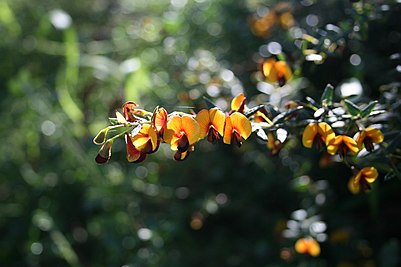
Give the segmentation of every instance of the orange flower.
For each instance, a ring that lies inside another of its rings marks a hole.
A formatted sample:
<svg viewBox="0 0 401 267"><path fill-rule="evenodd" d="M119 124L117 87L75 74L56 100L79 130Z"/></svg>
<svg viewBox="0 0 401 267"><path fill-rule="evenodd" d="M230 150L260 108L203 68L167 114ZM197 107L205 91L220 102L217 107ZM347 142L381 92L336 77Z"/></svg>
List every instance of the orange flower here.
<svg viewBox="0 0 401 267"><path fill-rule="evenodd" d="M250 122L246 116L238 112L234 112L229 116L226 117L225 124L224 134L223 138L223 142L226 144L230 144L232 143L240 147L242 144L243 140L246 140L250 135L252 131L251 123Z"/></svg>
<svg viewBox="0 0 401 267"><path fill-rule="evenodd" d="M137 150L139 151L147 154L152 153L156 151L159 145L158 138L156 132L152 126L151 124L143 124L141 129L135 136L131 137L132 143Z"/></svg>
<svg viewBox="0 0 401 267"><path fill-rule="evenodd" d="M357 194L363 191L367 192L371 190L371 184L376 180L378 176L378 172L376 168L372 167L366 167L364 168L363 168L355 175L349 180L348 187L350 191L354 194Z"/></svg>
<svg viewBox="0 0 401 267"><path fill-rule="evenodd" d="M308 148L311 148L313 144L316 144L319 150L325 143L326 147L330 141L335 138L335 134L331 127L325 122L321 122L319 123L312 123L308 124L304 130L302 140L304 146Z"/></svg>
<svg viewBox="0 0 401 267"><path fill-rule="evenodd" d="M125 118L128 122L132 122L136 121L138 117L144 118L148 118L153 114L145 110L137 108L136 109L137 105L135 102L129 101L130 102L126 102L123 106L123 113Z"/></svg>
<svg viewBox="0 0 401 267"><path fill-rule="evenodd" d="M197 121L192 117L188 115L174 115L170 117L167 123L166 129L163 136L164 141L170 144L172 150L177 151L183 152L187 151L191 146L199 140L200 132L200 127Z"/></svg>
<svg viewBox="0 0 401 267"><path fill-rule="evenodd" d="M292 77L292 73L291 69L285 61L278 61L274 58L269 58L263 62L262 65L262 72L267 81L271 83L276 83L276 82L281 86L285 85L286 82Z"/></svg>
<svg viewBox="0 0 401 267"><path fill-rule="evenodd" d="M355 135L355 139L357 143L359 149L362 149L363 145L370 153L374 148L373 143L374 143L378 144L383 142L384 138L383 134L379 129L373 128L366 128L366 129L359 132Z"/></svg>
<svg viewBox="0 0 401 267"><path fill-rule="evenodd" d="M225 121L226 115L222 111L217 108L213 108L209 110L202 109L197 115L195 119L198 123L200 127L200 137L202 140L206 135L208 141L214 144L223 136L224 132Z"/></svg>
<svg viewBox="0 0 401 267"><path fill-rule="evenodd" d="M131 137L127 134L125 136L126 147L127 155L126 157L128 162L134 163L138 163L144 161L146 158L147 154L142 152L138 151L133 144Z"/></svg>
<svg viewBox="0 0 401 267"><path fill-rule="evenodd" d="M295 244L295 251L301 254L308 254L311 256L315 257L319 255L320 253L320 246L318 242L314 239L310 237L306 238L302 238L297 240Z"/></svg>
<svg viewBox="0 0 401 267"><path fill-rule="evenodd" d="M157 108L154 113L152 119L152 124L159 136L162 137L165 129L167 125L167 121L168 115L167 111L162 106L161 108Z"/></svg>
<svg viewBox="0 0 401 267"><path fill-rule="evenodd" d="M352 154L357 154L359 151L358 146L354 139L350 137L343 135L339 135L330 141L327 147L327 152L332 155L336 154L339 149L339 153L341 157L343 157L349 152Z"/></svg>
<svg viewBox="0 0 401 267"><path fill-rule="evenodd" d="M129 101L130 102L126 102L123 106L123 114L125 119L130 122L136 121L136 119L133 114L135 109L136 106L137 108L137 104L135 102Z"/></svg>

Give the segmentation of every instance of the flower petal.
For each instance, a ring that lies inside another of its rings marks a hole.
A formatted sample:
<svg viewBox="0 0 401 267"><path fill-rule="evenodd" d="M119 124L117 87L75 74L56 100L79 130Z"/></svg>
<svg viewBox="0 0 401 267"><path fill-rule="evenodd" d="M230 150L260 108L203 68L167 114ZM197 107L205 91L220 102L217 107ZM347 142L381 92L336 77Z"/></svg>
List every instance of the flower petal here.
<svg viewBox="0 0 401 267"><path fill-rule="evenodd" d="M367 136L371 138L373 142L378 144L383 142L384 140L384 136L383 134L379 129L375 128L366 128L365 131Z"/></svg>
<svg viewBox="0 0 401 267"><path fill-rule="evenodd" d="M318 125L318 132L324 139L326 146L327 146L328 142L329 144L331 140L335 138L335 134L333 130L330 125L325 122L320 122Z"/></svg>
<svg viewBox="0 0 401 267"><path fill-rule="evenodd" d="M359 182L355 182L355 180L353 176L348 182L348 187L349 191L353 194L357 194L361 192L360 182L359 184Z"/></svg>
<svg viewBox="0 0 401 267"><path fill-rule="evenodd" d="M200 127L200 133L199 137L202 139L207 135L210 127L211 123L210 117L209 110L203 109L196 115L196 118L195 118L198 123Z"/></svg>
<svg viewBox="0 0 401 267"><path fill-rule="evenodd" d="M355 140L348 136L344 136L342 137L343 139L343 143L347 146L351 153L352 154L356 154L360 151L359 150L358 146Z"/></svg>
<svg viewBox="0 0 401 267"><path fill-rule="evenodd" d="M364 130L361 131L355 134L354 139L356 141L357 145L360 150L362 149L364 144L364 140L366 137L366 131Z"/></svg>
<svg viewBox="0 0 401 267"><path fill-rule="evenodd" d="M232 128L236 130L244 140L245 140L249 137L252 132L252 127L250 122L246 116L238 112L235 112L230 115L231 118Z"/></svg>
<svg viewBox="0 0 401 267"><path fill-rule="evenodd" d="M377 178L378 176L378 172L376 168L374 167L365 167L360 171L363 175L365 180L369 183L373 183Z"/></svg>
<svg viewBox="0 0 401 267"><path fill-rule="evenodd" d="M166 109L165 109L162 107L161 107L156 110L156 111L153 118L153 124L157 132L161 132L166 126L167 122L167 114L168 116Z"/></svg>
<svg viewBox="0 0 401 267"><path fill-rule="evenodd" d="M231 116L227 116L225 120L225 125L224 129L223 142L226 144L231 144L231 137L233 129L232 127Z"/></svg>
<svg viewBox="0 0 401 267"><path fill-rule="evenodd" d="M140 158L141 154L135 147L133 144L130 136L126 134L125 137L126 146L127 154L127 161L130 162L135 162Z"/></svg>
<svg viewBox="0 0 401 267"><path fill-rule="evenodd" d="M165 142L170 144L174 143L171 141L175 138L174 137L178 138L177 137L176 135L181 131L182 127L181 118L178 116L174 116L170 118L169 119L167 123L166 131L164 131L163 138Z"/></svg>
<svg viewBox="0 0 401 267"><path fill-rule="evenodd" d="M241 92L240 94L232 99L231 104L231 110L233 111L237 111L242 113L244 110L245 102L246 98Z"/></svg>
<svg viewBox="0 0 401 267"><path fill-rule="evenodd" d="M278 76L278 78L280 77L284 77L286 82L287 81L292 77L292 72L290 68L287 63L288 62L283 61L279 61L275 63L274 67L276 68Z"/></svg>
<svg viewBox="0 0 401 267"><path fill-rule="evenodd" d="M182 124L182 128L184 131L188 139L189 143L189 145L191 145L198 141L200 136L200 127L197 121L192 117L188 115L184 115L186 116L181 117Z"/></svg>
<svg viewBox="0 0 401 267"><path fill-rule="evenodd" d="M210 116L210 120L213 126L222 137L224 133L225 120L226 116L220 109L216 108L212 108L209 112Z"/></svg>
<svg viewBox="0 0 401 267"><path fill-rule="evenodd" d="M313 142L317 133L318 133L318 127L316 123L310 123L305 127L302 138L302 142L305 148L310 148L313 146Z"/></svg>
<svg viewBox="0 0 401 267"><path fill-rule="evenodd" d="M266 60L262 63L262 71L264 76L270 81L275 82L276 72L275 65L276 61L274 58L270 58Z"/></svg>

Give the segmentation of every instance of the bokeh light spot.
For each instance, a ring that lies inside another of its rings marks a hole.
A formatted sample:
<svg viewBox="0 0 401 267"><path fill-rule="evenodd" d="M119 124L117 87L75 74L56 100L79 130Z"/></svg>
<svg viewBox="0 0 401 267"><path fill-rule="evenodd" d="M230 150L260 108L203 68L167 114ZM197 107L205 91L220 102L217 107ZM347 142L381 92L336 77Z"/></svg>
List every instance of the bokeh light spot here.
<svg viewBox="0 0 401 267"><path fill-rule="evenodd" d="M42 123L41 128L42 133L47 136L50 136L54 134L56 130L56 126L52 121L48 120L47 120Z"/></svg>
<svg viewBox="0 0 401 267"><path fill-rule="evenodd" d="M151 239L153 235L152 231L150 229L146 228L140 228L137 232L137 234L139 238L140 239L146 241Z"/></svg>
<svg viewBox="0 0 401 267"><path fill-rule="evenodd" d="M361 57L357 54L353 54L351 55L349 60L352 65L356 66L360 65L362 60L361 61Z"/></svg>
<svg viewBox="0 0 401 267"><path fill-rule="evenodd" d="M70 15L64 11L60 9L56 9L51 11L50 12L50 20L54 27L61 30L68 28L71 24L72 20Z"/></svg>
<svg viewBox="0 0 401 267"><path fill-rule="evenodd" d="M42 254L43 250L43 245L39 242L34 242L33 244L32 242L30 249L32 253L32 254L37 255L38 255Z"/></svg>
<svg viewBox="0 0 401 267"><path fill-rule="evenodd" d="M306 22L309 26L314 27L318 25L319 21L319 20L318 16L317 16L313 14L309 14L306 18Z"/></svg>
<svg viewBox="0 0 401 267"><path fill-rule="evenodd" d="M268 52L269 52L274 55L280 54L282 51L282 46L277 42L270 42L267 46Z"/></svg>

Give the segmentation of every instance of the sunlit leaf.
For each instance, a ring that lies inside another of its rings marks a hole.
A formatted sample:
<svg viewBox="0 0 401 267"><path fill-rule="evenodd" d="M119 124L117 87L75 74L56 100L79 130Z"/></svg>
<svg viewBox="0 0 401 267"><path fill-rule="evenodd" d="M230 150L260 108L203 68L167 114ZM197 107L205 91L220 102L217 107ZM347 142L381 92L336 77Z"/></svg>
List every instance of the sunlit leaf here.
<svg viewBox="0 0 401 267"><path fill-rule="evenodd" d="M365 118L369 116L375 107L377 105L378 101L373 101L371 102L367 105L367 106L362 109L360 113L362 118Z"/></svg>
<svg viewBox="0 0 401 267"><path fill-rule="evenodd" d="M357 116L359 115L361 111L359 107L355 104L349 100L347 99L345 99L343 100L347 110L352 116Z"/></svg>

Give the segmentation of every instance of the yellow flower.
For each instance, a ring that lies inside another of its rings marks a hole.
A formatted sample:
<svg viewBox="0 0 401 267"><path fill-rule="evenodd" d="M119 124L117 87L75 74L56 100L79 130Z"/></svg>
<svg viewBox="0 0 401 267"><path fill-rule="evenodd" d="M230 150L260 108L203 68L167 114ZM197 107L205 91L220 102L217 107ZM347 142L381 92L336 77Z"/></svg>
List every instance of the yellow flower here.
<svg viewBox="0 0 401 267"><path fill-rule="evenodd" d="M378 176L378 172L376 168L372 167L366 167L364 168L363 168L355 175L349 180L348 187L350 191L354 194L357 194L363 191L367 192L371 190L371 184L376 180Z"/></svg>
<svg viewBox="0 0 401 267"><path fill-rule="evenodd" d="M226 117L225 124L224 134L223 138L223 142L226 144L234 144L240 147L242 144L243 140L246 140L250 135L252 131L251 123L250 122L246 116L238 112L234 112L229 116Z"/></svg>
<svg viewBox="0 0 401 267"><path fill-rule="evenodd" d="M302 238L297 240L295 244L295 251L301 254L308 254L311 256L315 257L319 255L321 250L320 247L319 243L314 239L310 237L306 238Z"/></svg>
<svg viewBox="0 0 401 267"><path fill-rule="evenodd" d="M366 129L359 132L355 135L355 139L358 145L358 149L362 149L363 145L369 152L373 151L374 148L373 143L374 143L378 144L383 142L384 138L383 134L379 129L373 128L369 127L371 128L366 128Z"/></svg>
<svg viewBox="0 0 401 267"><path fill-rule="evenodd" d="M271 83L278 83L280 87L281 86L285 85L288 80L292 78L292 73L291 69L285 61L278 61L274 58L269 58L262 63L262 72L267 81Z"/></svg>
<svg viewBox="0 0 401 267"><path fill-rule="evenodd" d="M317 146L319 150L325 143L326 147L335 137L335 134L330 125L325 122L322 122L318 123L312 123L308 124L304 130L302 140L304 146L308 148L311 148L315 143Z"/></svg>
<svg viewBox="0 0 401 267"><path fill-rule="evenodd" d="M359 149L357 144L353 138L343 135L339 135L330 141L327 147L327 152L332 155L335 155L339 150L339 154L342 158L349 152L354 155L358 153Z"/></svg>
<svg viewBox="0 0 401 267"><path fill-rule="evenodd" d="M240 94L232 99L231 104L231 111L233 112L238 111L236 112L244 113L244 112L247 108L245 104L246 98L241 92Z"/></svg>
<svg viewBox="0 0 401 267"><path fill-rule="evenodd" d="M143 124L141 129L135 136L131 137L132 141L132 143L137 150L144 153L151 153L156 151L159 145L158 138L156 132L152 126L151 124Z"/></svg>
<svg viewBox="0 0 401 267"><path fill-rule="evenodd" d="M226 115L222 111L217 108L213 108L209 110L202 109L197 115L195 119L198 123L200 127L200 140L206 136L208 141L214 144L223 136L224 132L225 121Z"/></svg>
<svg viewBox="0 0 401 267"><path fill-rule="evenodd" d="M192 117L188 115L174 115L170 117L167 123L166 130L164 131L163 138L165 142L170 144L172 150L177 151L184 152L188 150L191 146L199 140L200 132L200 127L197 121Z"/></svg>

